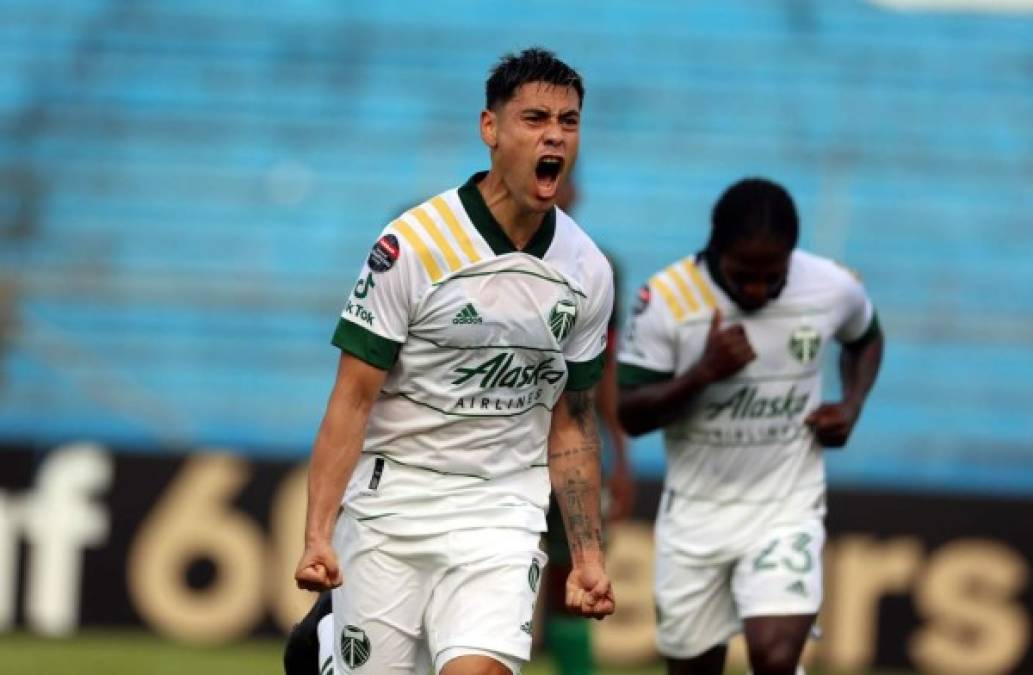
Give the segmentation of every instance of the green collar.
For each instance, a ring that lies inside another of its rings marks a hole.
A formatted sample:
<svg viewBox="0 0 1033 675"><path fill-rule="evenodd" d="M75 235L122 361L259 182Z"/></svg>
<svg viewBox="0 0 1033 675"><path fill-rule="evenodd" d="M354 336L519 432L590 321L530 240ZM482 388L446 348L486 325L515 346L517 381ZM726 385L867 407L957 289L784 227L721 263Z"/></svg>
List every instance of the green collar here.
<svg viewBox="0 0 1033 675"><path fill-rule="evenodd" d="M487 175L486 170L475 174L457 190L464 208L474 225L496 255L500 255L519 251L540 259L544 257L552 242L555 233L556 209L552 208L544 216L540 227L522 251L516 248L493 216L476 185Z"/></svg>

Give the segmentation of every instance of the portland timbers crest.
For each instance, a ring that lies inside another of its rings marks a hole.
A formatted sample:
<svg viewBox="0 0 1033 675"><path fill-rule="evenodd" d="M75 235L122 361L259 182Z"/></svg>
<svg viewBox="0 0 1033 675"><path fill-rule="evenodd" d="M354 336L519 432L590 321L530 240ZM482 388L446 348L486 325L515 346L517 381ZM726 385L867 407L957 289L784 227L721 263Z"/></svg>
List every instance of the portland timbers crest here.
<svg viewBox="0 0 1033 675"><path fill-rule="evenodd" d="M788 347L791 354L799 361L805 364L813 361L817 357L821 342L821 338L820 333L815 329L807 326L803 326L798 328L791 334Z"/></svg>
<svg viewBox="0 0 1033 675"><path fill-rule="evenodd" d="M542 571L541 566L537 559L533 559L528 572L528 582L532 592L537 592L538 584L541 577L541 573Z"/></svg>
<svg viewBox="0 0 1033 675"><path fill-rule="evenodd" d="M552 309L549 316L549 325L551 331L558 341L563 341L570 333L574 325L576 316L576 306L572 301L564 299L557 302Z"/></svg>
<svg viewBox="0 0 1033 675"><path fill-rule="evenodd" d="M341 653L343 661L350 669L358 668L367 662L371 654L371 643L365 632L357 626L347 624L341 634Z"/></svg>

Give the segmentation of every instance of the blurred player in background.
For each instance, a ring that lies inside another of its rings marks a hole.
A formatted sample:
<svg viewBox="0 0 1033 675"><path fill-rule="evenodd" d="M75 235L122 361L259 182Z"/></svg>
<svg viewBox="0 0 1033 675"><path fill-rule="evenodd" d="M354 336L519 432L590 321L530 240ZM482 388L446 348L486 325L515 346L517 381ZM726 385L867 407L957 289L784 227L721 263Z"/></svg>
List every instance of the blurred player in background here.
<svg viewBox="0 0 1033 675"><path fill-rule="evenodd" d="M879 369L884 342L872 304L858 279L834 262L797 249L798 217L792 198L781 186L764 179L745 179L728 188L713 208L711 233L705 249L658 272L640 292L620 354L620 420L632 436L663 428L667 457L667 473L656 525L656 592L659 646L671 675L721 674L729 638L744 631L751 666L755 675L792 675L821 603L825 500L823 447L843 447L855 425ZM842 345L839 358L842 394L840 401L822 404L821 359L834 339Z"/></svg>
<svg viewBox="0 0 1033 675"><path fill-rule="evenodd" d="M543 587L545 607L544 634L555 664L557 675L589 675L594 672L590 623L578 614L567 609L565 603L565 581L571 569L571 564L563 521L556 500L552 497L547 518L546 549L550 561ZM626 453L626 439L617 417L616 321L619 315L616 301L609 324L605 366L602 378L596 390L596 414L604 432L603 473L607 476L603 502L606 506L605 518L610 522L622 520L630 515L634 503L635 485ZM556 201L557 206L568 214L572 212L578 198L577 182L573 175L560 187ZM614 274L614 284L619 298L620 283L615 260L608 255Z"/></svg>
<svg viewBox="0 0 1033 675"><path fill-rule="evenodd" d="M490 151L491 169L409 211L387 226L371 251L338 324L333 341L342 351L336 381L312 452L304 552L294 576L302 589L333 590L332 664L337 672L424 673L429 666L446 675L499 675L518 672L530 655L532 611L546 557L537 547L552 482L567 528L574 567L566 582L566 604L583 615L600 618L613 612L614 600L603 562L599 489L599 441L593 411L593 389L601 376L613 293L612 276L605 258L573 220L555 208L556 195L577 156L583 88L580 76L548 51L532 49L502 58L489 76L479 133Z"/></svg>

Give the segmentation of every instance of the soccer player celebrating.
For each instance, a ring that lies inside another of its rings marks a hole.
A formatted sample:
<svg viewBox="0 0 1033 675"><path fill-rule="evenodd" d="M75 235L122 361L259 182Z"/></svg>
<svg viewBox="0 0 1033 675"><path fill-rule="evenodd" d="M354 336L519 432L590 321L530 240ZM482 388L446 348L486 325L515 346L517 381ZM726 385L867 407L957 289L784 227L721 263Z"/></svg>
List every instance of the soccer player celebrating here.
<svg viewBox="0 0 1033 675"><path fill-rule="evenodd" d="M294 575L300 587L320 591L333 588L333 664L336 672L425 673L430 664L443 675L505 675L518 672L530 655L532 611L546 556L537 548L552 482L566 524L574 566L567 580L566 604L586 616L600 618L613 612L614 601L601 550L598 445L591 392L600 375L613 292L611 271L604 257L572 219L554 206L557 189L568 176L577 156L583 87L580 75L548 51L531 49L502 58L486 82L487 105L480 118L480 135L490 152L490 169L408 211L386 227L372 249L347 302L333 340L342 351L337 376L312 452L304 552Z"/></svg>
<svg viewBox="0 0 1033 675"><path fill-rule="evenodd" d="M656 525L656 592L659 646L671 675L721 674L730 636L744 631L752 671L757 675L792 675L820 605L822 592L821 554L824 540L825 483L822 447L843 447L853 429L879 369L884 341L872 305L861 284L850 272L828 260L797 249L798 217L792 198L779 184L753 177L732 185L713 207L711 235L703 251L660 270L641 290L620 355L620 419L633 436L663 428L667 457L667 473ZM822 404L821 359L833 338L840 343L841 401Z"/></svg>

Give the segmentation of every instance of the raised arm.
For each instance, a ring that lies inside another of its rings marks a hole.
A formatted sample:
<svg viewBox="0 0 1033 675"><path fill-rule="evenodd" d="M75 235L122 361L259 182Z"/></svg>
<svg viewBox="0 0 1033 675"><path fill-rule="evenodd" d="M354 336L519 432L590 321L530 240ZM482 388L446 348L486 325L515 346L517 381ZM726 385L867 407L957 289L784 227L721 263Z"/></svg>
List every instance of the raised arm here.
<svg viewBox="0 0 1033 675"><path fill-rule="evenodd" d="M343 578L331 543L331 539L343 492L351 477L362 449L368 415L385 379L386 372L342 351L333 389L313 447L308 477L308 495L305 534L305 548L295 573L296 584L302 589L322 591L341 585Z"/></svg>
<svg viewBox="0 0 1033 675"><path fill-rule="evenodd" d="M568 391L563 394L554 409L549 437L548 456L550 478L565 526L572 559L572 570L566 584L566 603L569 609L586 617L601 618L614 612L614 599L610 582L606 574L602 546L602 525L600 511L600 444L593 406L593 389Z"/></svg>

